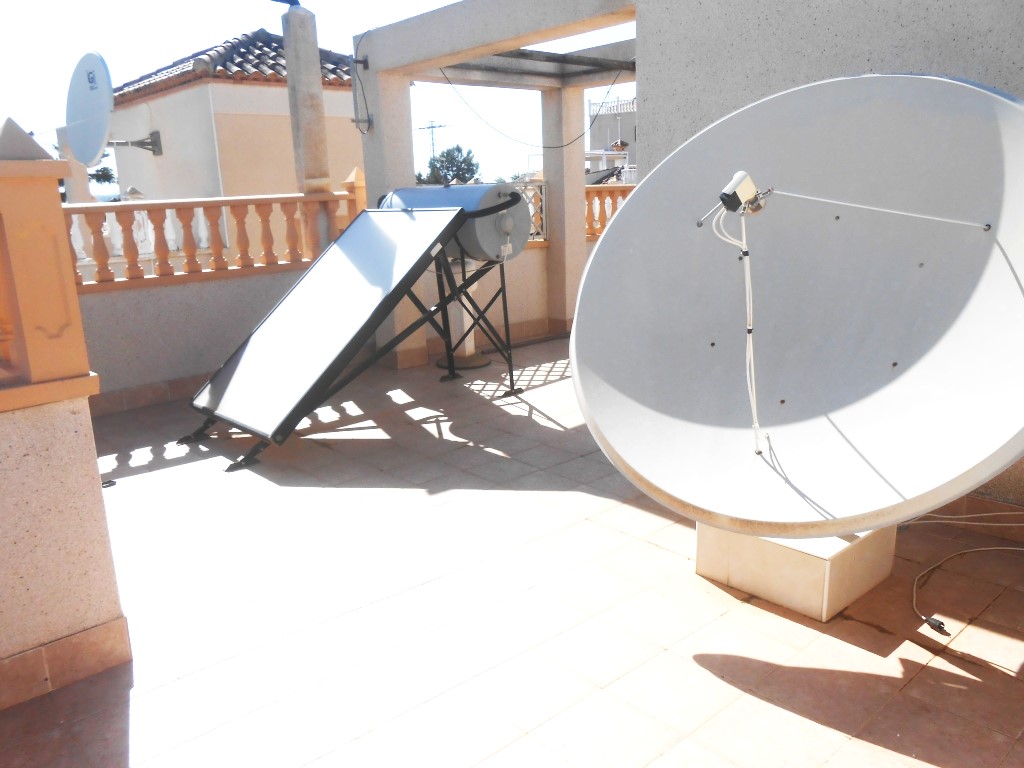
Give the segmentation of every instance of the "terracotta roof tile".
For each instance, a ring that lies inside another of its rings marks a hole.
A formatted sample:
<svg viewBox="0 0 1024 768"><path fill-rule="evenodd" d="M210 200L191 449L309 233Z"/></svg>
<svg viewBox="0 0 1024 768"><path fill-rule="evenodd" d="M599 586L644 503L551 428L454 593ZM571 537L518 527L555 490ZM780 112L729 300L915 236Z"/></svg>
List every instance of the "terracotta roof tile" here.
<svg viewBox="0 0 1024 768"><path fill-rule="evenodd" d="M143 96L167 90L194 81L217 78L236 81L263 82L284 82L288 78L283 37L261 29L223 42L218 45L189 55L155 71L123 84L114 89L115 103L122 104ZM352 57L321 48L321 71L324 87L350 87Z"/></svg>

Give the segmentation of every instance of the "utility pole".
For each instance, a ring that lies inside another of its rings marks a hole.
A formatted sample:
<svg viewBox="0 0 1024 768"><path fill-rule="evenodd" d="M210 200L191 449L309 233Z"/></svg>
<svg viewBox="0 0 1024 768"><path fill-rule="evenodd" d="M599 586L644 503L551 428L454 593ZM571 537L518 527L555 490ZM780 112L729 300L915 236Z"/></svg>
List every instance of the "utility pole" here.
<svg viewBox="0 0 1024 768"><path fill-rule="evenodd" d="M435 124L432 119L427 126L420 127L420 130L429 130L431 135L431 158L436 157L435 138L435 130L448 126Z"/></svg>

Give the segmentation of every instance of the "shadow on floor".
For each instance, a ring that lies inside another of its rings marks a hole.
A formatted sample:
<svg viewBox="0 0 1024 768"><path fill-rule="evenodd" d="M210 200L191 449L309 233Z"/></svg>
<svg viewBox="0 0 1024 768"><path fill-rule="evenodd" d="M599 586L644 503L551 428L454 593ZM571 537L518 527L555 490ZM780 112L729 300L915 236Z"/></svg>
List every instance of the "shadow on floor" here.
<svg viewBox="0 0 1024 768"><path fill-rule="evenodd" d="M544 397L547 386L571 387L568 359L556 358L517 369L516 382L524 394L504 397L509 377L494 365L485 376L441 383L433 366L403 371L374 369L308 415L283 445L270 445L246 471L283 486L419 488L432 494L462 488L479 490L519 483L533 490L567 490L585 485L593 492L621 500L638 497L639 493L611 466L576 413L570 425L562 414L550 412L548 401L566 402L566 398ZM102 479L107 482L214 458L233 462L247 453L260 439L224 423L216 423L201 442L178 446L177 439L195 430L204 418L183 401L94 420Z"/></svg>
<svg viewBox="0 0 1024 768"><path fill-rule="evenodd" d="M836 669L784 665L727 654L696 654L693 661L727 681L732 670L741 669L746 677L759 681L742 688L761 700L884 749L941 768L1003 766L1024 726L1024 683L1008 673L980 659L969 659L953 654L942 654L947 669L900 657L903 675L896 677Z"/></svg>
<svg viewBox="0 0 1024 768"><path fill-rule="evenodd" d="M126 663L46 695L0 711L0 766L7 768L127 768L129 764L129 697L133 683L132 664Z"/></svg>

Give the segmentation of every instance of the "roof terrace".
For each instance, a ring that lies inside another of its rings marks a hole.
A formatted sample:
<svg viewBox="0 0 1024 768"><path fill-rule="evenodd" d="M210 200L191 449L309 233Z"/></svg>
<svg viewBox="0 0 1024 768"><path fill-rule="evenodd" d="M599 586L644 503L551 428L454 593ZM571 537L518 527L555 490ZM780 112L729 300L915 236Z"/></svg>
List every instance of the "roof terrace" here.
<svg viewBox="0 0 1024 768"><path fill-rule="evenodd" d="M50 312L75 291L52 182L68 169L11 167L4 211L8 234L46 218L54 249L25 247L28 238L8 238L20 289L0 291L0 392L9 401L0 449L5 567L2 646L32 620L76 605L77 584L103 568L96 551L110 549L117 582L94 619L1 654L0 765L155 766L714 766L1024 766L1024 579L1021 556L991 532L1020 530L930 522L901 528L892 576L823 624L695 575L695 528L641 496L609 464L589 435L576 405L565 337L516 348L520 396L508 397L499 365L444 384L434 366L371 370L314 413L285 445L264 451L258 464L230 475L223 472L255 439L225 428L198 445L176 445L200 420L183 399L94 417L91 423L103 492L96 526L85 531L67 511L98 487L89 429L71 430L98 388L75 316ZM837 10L822 27L864 47L841 48L808 70L801 25L779 32L771 16L757 44L796 51L796 63L711 89L714 99L686 101L707 78L679 78L678 55L719 65L720 35L693 36L686 45L661 45L665 37L709 26L658 23L673 10L650 2L640 20L661 60L640 72L673 119L651 120L650 160L687 128L749 101L752 91L828 75L825 69L874 70L863 63L908 28L902 7L851 25L852 6ZM565 298L538 333L570 328L574 272L585 249L581 232L577 248L552 251L549 298ZM233 334L198 317L196 300L183 322L117 329L119 339L146 338L153 367L188 324L212 338ZM963 46L923 44L930 68L949 69L1003 86L1008 80L986 75L990 55L1011 68L999 45L983 46L970 66L944 66ZM370 39L363 52L384 65L384 97L408 88L407 47ZM430 49L416 62L459 72L449 39L397 29ZM563 97L547 96L548 133L564 132L554 115L580 113L582 80ZM549 203L556 240L571 232L580 188ZM942 22L957 33L991 23L988 14L950 8ZM85 484L73 485L59 448L85 445ZM946 634L934 633L910 608L914 580L940 561L918 590L919 608L945 622ZM7 588L39 561L62 566L31 590ZM209 284L231 284L214 238L211 267L188 273ZM378 187L389 180L381 158L396 145L383 135L370 152ZM973 496L959 506L1019 514L1019 507ZM294 226L278 241L297 254L315 252ZM133 660L88 676L89 655L107 660L128 653ZM33 501L33 536L24 534L21 497ZM32 205L26 187L47 191L49 207ZM130 227L146 205L116 208ZM19 664L40 659L45 674L32 679ZM269 227L261 244L268 267L276 235ZM13 704L12 689L21 682L34 696ZM41 267L53 268L62 292L40 278ZM988 37L1014 28L1007 10ZM580 166L565 152L547 170ZM472 4L478 25L491 21L484 4ZM135 362L132 348L119 345L111 356ZM130 293L101 286L79 295ZM548 4L558 24L569 5ZM593 3L618 19L617 2ZM14 305L33 313L12 319L5 314ZM146 282L130 275L111 286ZM918 50L900 68L921 63ZM957 557L972 547L993 551Z"/></svg>
<svg viewBox="0 0 1024 768"><path fill-rule="evenodd" d="M321 408L282 446L271 447L252 468L228 474L223 471L254 439L223 427L199 445L177 446L176 439L196 426L199 416L183 400L94 419L105 501L120 592L132 637L133 662L0 712L0 764L103 766L588 766L1018 766L1024 764L1024 623L1024 573L1018 553L994 552L949 560L922 585L918 602L944 620L950 636L938 636L912 614L909 593L914 576L940 558L968 547L999 545L1003 540L940 524L908 526L900 532L893 576L824 625L696 576L693 526L640 496L597 450L576 405L565 339L517 348L515 358L522 395L502 398L504 367L495 365L442 384L439 368L373 369Z"/></svg>

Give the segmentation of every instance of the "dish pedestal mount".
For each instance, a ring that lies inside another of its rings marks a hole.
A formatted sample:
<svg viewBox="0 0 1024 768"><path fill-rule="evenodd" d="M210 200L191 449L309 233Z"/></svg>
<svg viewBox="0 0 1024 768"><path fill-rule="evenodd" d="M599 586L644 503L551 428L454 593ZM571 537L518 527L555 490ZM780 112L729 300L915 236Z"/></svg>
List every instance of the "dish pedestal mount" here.
<svg viewBox="0 0 1024 768"><path fill-rule="evenodd" d="M781 539L760 537L728 531L697 522L696 574L757 596L821 622L826 622L890 575L895 553L895 526L850 535L803 539Z"/></svg>

